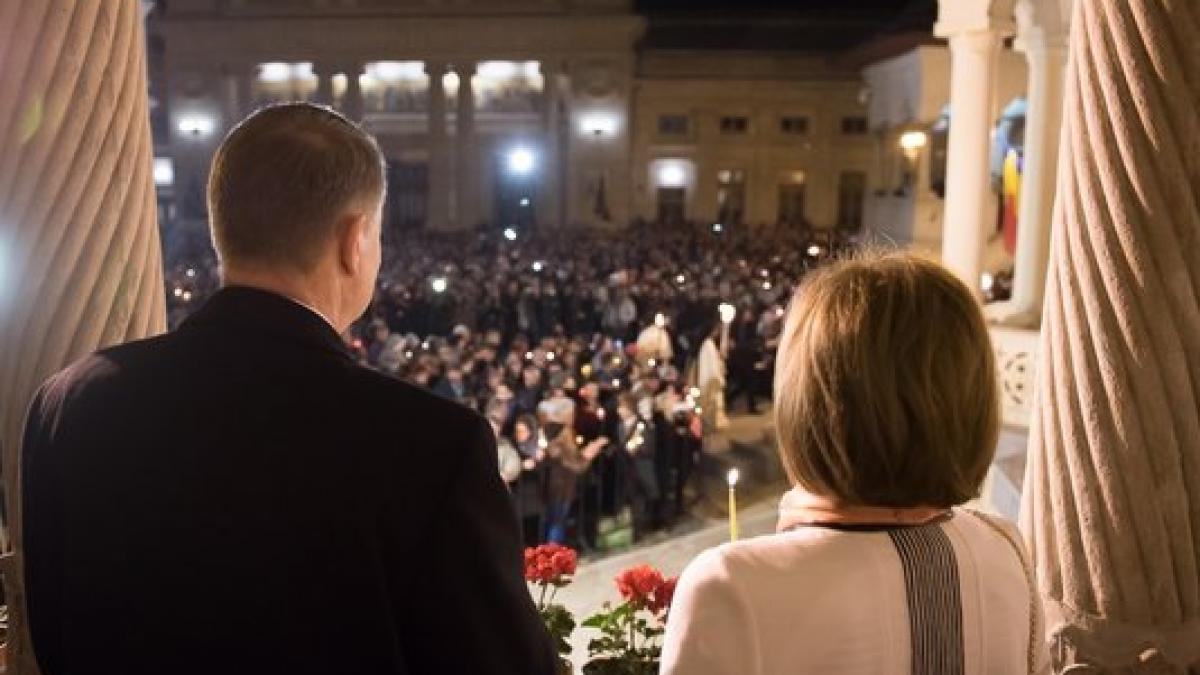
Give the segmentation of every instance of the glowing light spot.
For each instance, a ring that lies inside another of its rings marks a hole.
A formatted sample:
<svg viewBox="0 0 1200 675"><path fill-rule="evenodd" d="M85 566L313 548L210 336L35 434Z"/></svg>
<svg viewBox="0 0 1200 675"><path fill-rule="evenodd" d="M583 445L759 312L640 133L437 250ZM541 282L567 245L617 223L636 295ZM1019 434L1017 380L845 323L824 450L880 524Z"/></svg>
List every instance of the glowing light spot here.
<svg viewBox="0 0 1200 675"><path fill-rule="evenodd" d="M527 175L533 171L536 161L535 155L529 148L519 147L510 151L507 158L507 165L510 172L517 175Z"/></svg>

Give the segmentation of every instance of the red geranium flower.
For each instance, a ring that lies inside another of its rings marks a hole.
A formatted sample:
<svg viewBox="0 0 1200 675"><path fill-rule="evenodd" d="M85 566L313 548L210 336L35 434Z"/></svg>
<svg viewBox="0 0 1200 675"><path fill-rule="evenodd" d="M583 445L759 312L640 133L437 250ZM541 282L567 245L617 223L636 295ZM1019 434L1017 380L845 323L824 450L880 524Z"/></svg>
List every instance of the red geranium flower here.
<svg viewBox="0 0 1200 675"><path fill-rule="evenodd" d="M673 577L666 580L655 590L648 607L651 612L661 616L664 622L669 611L675 590L678 581L678 577Z"/></svg>
<svg viewBox="0 0 1200 675"><path fill-rule="evenodd" d="M624 599L630 602L636 607L640 608L649 606L655 592L665 581L663 575L656 569L648 565L641 565L622 571L615 580L619 591Z"/></svg>
<svg viewBox="0 0 1200 675"><path fill-rule="evenodd" d="M575 574L577 565L577 554L573 549L557 544L545 544L534 548L526 548L525 553L525 577L527 581L535 583L553 585L562 585L567 583L569 577Z"/></svg>

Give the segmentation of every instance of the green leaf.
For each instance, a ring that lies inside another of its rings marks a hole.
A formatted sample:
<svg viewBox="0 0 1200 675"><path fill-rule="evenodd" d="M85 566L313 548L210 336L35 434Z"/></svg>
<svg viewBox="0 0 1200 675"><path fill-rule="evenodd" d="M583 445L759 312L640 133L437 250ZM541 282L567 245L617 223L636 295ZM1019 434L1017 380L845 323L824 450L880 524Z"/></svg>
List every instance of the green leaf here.
<svg viewBox="0 0 1200 675"><path fill-rule="evenodd" d="M582 626L592 628L601 628L609 618L604 614L596 614L589 617L583 621Z"/></svg>

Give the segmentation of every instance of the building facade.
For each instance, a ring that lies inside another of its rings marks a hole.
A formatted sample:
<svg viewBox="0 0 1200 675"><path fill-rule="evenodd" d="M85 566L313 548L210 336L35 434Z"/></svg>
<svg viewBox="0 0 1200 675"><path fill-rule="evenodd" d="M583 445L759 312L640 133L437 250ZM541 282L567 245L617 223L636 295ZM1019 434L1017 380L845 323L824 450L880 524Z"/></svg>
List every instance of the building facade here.
<svg viewBox="0 0 1200 675"><path fill-rule="evenodd" d="M862 84L854 72L833 67L821 56L795 54L713 53L666 50L643 52L639 60L634 94L631 169L634 173L634 212L642 218L664 220L684 217L704 222L728 224L782 223L859 230L863 224L862 208L870 177L873 143L867 128L866 109L861 99Z"/></svg>
<svg viewBox="0 0 1200 675"><path fill-rule="evenodd" d="M230 126L257 107L274 101L305 100L332 105L361 123L378 138L389 163L388 227L463 230L483 224L517 228L623 227L634 219L741 224L780 222L857 230L863 223L872 152L860 75L821 54L711 51L647 46L643 40L647 22L624 0L503 0L447 2L428 0L173 0L159 5L149 17L150 71L157 178L163 222L204 223L204 187L211 155Z"/></svg>

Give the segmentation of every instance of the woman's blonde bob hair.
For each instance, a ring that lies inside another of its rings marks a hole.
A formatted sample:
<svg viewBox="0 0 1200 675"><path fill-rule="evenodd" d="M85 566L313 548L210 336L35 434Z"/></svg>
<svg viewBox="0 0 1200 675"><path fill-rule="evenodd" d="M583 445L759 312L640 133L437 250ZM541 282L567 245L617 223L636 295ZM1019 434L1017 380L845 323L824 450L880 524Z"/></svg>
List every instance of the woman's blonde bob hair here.
<svg viewBox="0 0 1200 675"><path fill-rule="evenodd" d="M977 497L998 442L999 404L993 351L979 305L965 285L939 264L907 253L871 254L837 262L810 274L791 301L778 353L775 384L775 419L783 463L792 481L809 491L848 505L949 507Z"/></svg>

